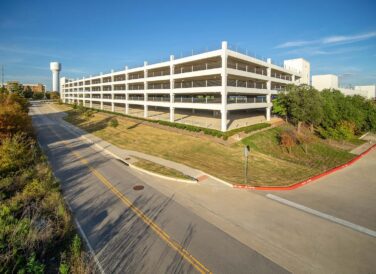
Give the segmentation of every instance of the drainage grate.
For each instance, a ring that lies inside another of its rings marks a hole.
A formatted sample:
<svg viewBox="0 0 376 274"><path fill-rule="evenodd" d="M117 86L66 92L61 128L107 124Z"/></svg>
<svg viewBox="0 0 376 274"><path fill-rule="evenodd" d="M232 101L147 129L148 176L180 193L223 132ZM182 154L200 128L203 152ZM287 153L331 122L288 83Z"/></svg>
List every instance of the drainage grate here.
<svg viewBox="0 0 376 274"><path fill-rule="evenodd" d="M132 187L134 188L133 189L137 191L144 189L144 186L142 185L136 185Z"/></svg>

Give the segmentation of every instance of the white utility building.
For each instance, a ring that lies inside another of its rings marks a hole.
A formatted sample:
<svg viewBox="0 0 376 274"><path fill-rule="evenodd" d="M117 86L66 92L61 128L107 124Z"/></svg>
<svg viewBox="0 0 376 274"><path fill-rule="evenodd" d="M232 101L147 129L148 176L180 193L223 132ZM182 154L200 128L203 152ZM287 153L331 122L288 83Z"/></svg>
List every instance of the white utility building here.
<svg viewBox="0 0 376 274"><path fill-rule="evenodd" d="M60 90L59 77L59 73L61 69L61 67L60 63L56 62L51 62L50 65L50 69L52 72L52 89L51 91L55 92L59 92Z"/></svg>
<svg viewBox="0 0 376 274"><path fill-rule="evenodd" d="M61 78L61 98L66 103L78 103L91 108L96 108L123 113L129 115L189 124L226 131L230 129L271 120L271 97L290 84L309 84L309 63L303 59L296 59L292 62L284 61L290 68L278 66L272 63L271 59L263 60L229 49L226 41L222 43L222 47L216 50L181 58L170 57L168 61L152 64L145 62L143 66L121 70L80 79L70 80L66 78Z"/></svg>
<svg viewBox="0 0 376 274"><path fill-rule="evenodd" d="M288 69L292 69L296 71L299 71L301 75L301 78L296 81L296 84L310 84L310 63L304 59L302 58L296 58L298 59L285 60L284 63L284 67Z"/></svg>
<svg viewBox="0 0 376 274"><path fill-rule="evenodd" d="M312 78L312 86L316 88L317 90L321 91L324 89L336 89L338 90L345 95L351 96L355 95L359 95L364 97L367 99L375 99L376 97L376 85L358 86L353 87L355 88L343 88L339 86L338 76L333 74L329 74L325 75L313 75Z"/></svg>

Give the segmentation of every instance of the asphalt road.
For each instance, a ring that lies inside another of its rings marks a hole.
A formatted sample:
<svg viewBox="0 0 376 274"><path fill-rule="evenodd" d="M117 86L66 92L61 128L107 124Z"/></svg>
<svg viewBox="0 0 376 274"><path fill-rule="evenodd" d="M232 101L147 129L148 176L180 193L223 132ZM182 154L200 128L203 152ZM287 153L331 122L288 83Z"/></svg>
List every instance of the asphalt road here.
<svg viewBox="0 0 376 274"><path fill-rule="evenodd" d="M98 151L74 133L66 129L55 116L49 113L48 109L43 106L33 105L30 110L39 141L47 155L55 175L61 182L64 197L72 210L74 216L89 242L102 269L104 273L198 273L287 273L285 269L207 221L190 210L174 201L173 197L168 196L151 186L150 182L140 179L136 172L115 159ZM133 190L134 185L143 185L143 190Z"/></svg>
<svg viewBox="0 0 376 274"><path fill-rule="evenodd" d="M353 165L318 180L305 186L292 191L273 192L273 194L288 200L336 217L340 218L372 230L376 231L376 200L375 196L376 192L376 151L374 150Z"/></svg>

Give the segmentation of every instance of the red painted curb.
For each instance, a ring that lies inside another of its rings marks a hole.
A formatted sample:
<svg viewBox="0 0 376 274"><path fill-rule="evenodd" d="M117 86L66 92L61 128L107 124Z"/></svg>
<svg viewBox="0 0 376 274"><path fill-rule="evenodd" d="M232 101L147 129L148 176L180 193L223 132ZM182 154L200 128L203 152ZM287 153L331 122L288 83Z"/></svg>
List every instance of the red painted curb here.
<svg viewBox="0 0 376 274"><path fill-rule="evenodd" d="M326 176L353 164L360 159L373 150L376 149L376 144L374 144L374 145L365 151L361 154L357 156L353 159L346 163L339 166L333 168L329 170L305 180L294 184L289 186L278 186L274 187L272 186L268 187L268 186L263 187L259 186L252 186L237 184L233 184L233 188L241 189L256 190L273 191L277 191L292 190L303 186L318 179Z"/></svg>

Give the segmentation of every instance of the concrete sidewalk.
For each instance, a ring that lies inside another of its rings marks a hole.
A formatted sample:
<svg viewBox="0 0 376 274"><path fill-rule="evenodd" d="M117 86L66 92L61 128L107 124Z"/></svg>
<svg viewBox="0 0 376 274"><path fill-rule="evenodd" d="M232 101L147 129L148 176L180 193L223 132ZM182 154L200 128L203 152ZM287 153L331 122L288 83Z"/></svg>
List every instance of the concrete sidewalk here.
<svg viewBox="0 0 376 274"><path fill-rule="evenodd" d="M366 133L368 134L363 135L360 139L367 141L368 142L361 145L350 151L350 153L352 153L358 155L362 154L364 152L373 146L376 142L376 135L371 133Z"/></svg>

